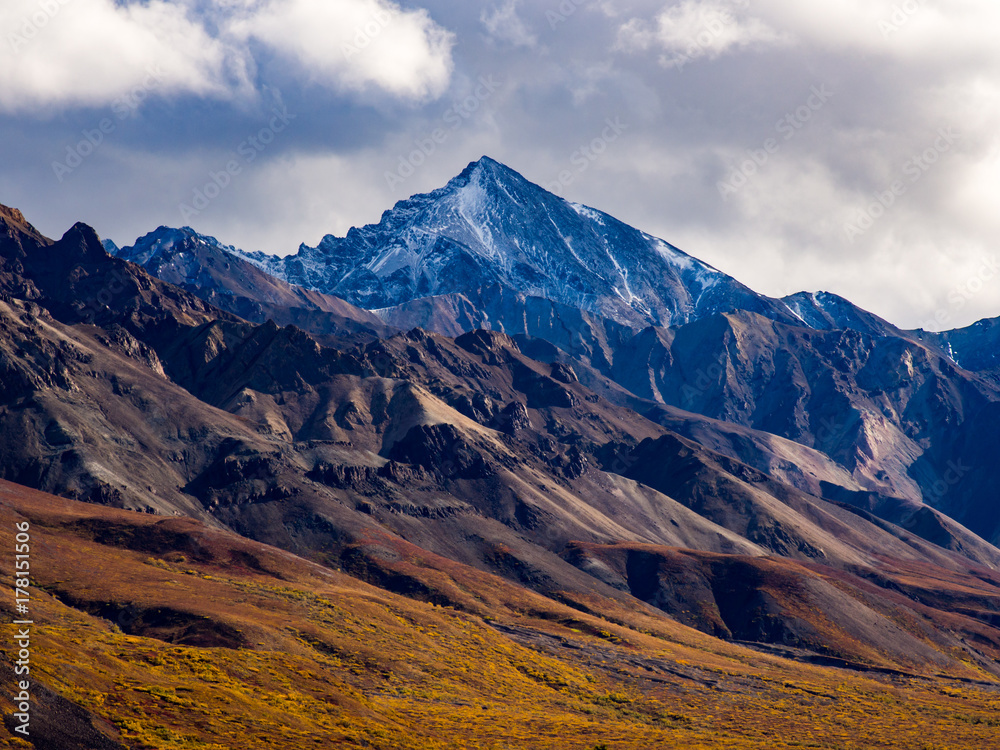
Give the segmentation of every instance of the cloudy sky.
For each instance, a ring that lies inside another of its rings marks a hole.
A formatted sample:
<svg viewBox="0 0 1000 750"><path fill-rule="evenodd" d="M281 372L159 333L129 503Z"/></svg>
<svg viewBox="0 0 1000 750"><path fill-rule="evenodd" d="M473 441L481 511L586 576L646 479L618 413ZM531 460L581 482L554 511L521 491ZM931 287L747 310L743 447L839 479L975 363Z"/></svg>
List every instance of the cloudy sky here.
<svg viewBox="0 0 1000 750"><path fill-rule="evenodd" d="M485 153L567 198L600 208L701 258L766 294L832 290L904 327L949 328L1000 315L1000 6L993 0L427 0L401 3L372 0L3 0L0 20L0 203L16 206L45 233L58 237L78 219L123 245L159 225L188 225L241 248L281 254L375 220L397 200L441 185Z"/></svg>

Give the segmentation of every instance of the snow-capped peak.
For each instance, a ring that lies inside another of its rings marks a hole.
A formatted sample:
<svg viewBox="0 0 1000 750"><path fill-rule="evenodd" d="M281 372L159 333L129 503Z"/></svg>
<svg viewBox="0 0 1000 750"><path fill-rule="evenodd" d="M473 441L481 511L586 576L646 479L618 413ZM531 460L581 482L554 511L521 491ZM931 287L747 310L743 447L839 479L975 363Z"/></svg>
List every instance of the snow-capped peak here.
<svg viewBox="0 0 1000 750"><path fill-rule="evenodd" d="M350 230L345 238L326 236L316 248L304 247L288 258L257 256L249 259L286 281L333 294L368 309L390 308L422 297L455 294L494 286L584 309L632 326L671 325L715 312L743 308L791 318L786 309L664 241L633 228L600 211L556 196L500 163L486 156L472 163L440 189L403 200L382 215L380 223Z"/></svg>

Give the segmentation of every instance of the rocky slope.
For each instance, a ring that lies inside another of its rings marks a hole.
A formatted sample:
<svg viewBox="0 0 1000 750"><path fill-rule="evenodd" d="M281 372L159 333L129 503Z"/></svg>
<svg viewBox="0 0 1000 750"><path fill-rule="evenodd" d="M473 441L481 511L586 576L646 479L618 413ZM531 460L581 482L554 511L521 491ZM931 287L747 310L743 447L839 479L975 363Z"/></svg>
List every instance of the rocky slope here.
<svg viewBox="0 0 1000 750"><path fill-rule="evenodd" d="M261 323L271 320L283 325L293 324L323 336L344 337L360 334L371 336L387 335L393 330L373 314L353 306L340 299L288 284L264 272L243 258L234 247L221 245L215 238L199 235L189 228L175 229L162 227L136 240L132 246L120 248L107 241L103 245L113 255L140 265L152 275L186 290L215 306L252 322Z"/></svg>
<svg viewBox="0 0 1000 750"><path fill-rule="evenodd" d="M916 331L912 334L932 346L936 345L944 351L958 364L968 370L981 373L995 382L1000 381L1000 318L981 320L968 327L937 333L922 331Z"/></svg>

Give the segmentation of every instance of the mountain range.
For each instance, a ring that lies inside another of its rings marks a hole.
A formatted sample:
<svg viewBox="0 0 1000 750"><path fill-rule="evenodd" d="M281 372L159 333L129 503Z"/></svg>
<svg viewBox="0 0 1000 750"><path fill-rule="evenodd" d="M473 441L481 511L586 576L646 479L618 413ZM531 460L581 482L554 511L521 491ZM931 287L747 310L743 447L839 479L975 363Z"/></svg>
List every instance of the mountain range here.
<svg viewBox="0 0 1000 750"><path fill-rule="evenodd" d="M989 499L989 465L960 471L967 444L996 448L987 417L1000 392L992 358L999 329L986 320L966 330L937 334L903 330L830 293L799 293L780 300L759 295L732 278L668 244L596 210L557 197L485 156L438 191L401 201L375 225L349 231L344 239L328 236L315 248L301 246L296 254L281 258L236 250L189 230L159 229L116 254L218 306L256 322L295 323L319 338L365 327L382 337L387 327L405 331L415 327L453 337L481 328L504 332L535 360L570 365L583 382L620 406L636 397L793 440L831 456L865 490L932 505L994 542L1000 540L1000 511ZM321 301L291 303L272 292L279 278L292 288L341 298L357 308L325 302L352 326L323 315ZM227 267L224 283L211 268ZM375 314L385 327L371 324Z"/></svg>
<svg viewBox="0 0 1000 750"><path fill-rule="evenodd" d="M548 662L514 665L492 687L514 696L520 678L581 701L593 683L607 686L597 710L574 705L558 715L600 746L599 726L612 720L621 748L678 742L686 722L635 708L661 688L694 707L692 747L714 747L702 693L713 668L765 683L794 663L827 691L845 674L873 676L874 692L917 690L917 683L978 692L939 710L972 712L1000 682L1000 509L996 504L999 394L995 321L943 334L902 330L830 293L761 296L719 270L600 211L565 201L485 156L439 190L401 201L378 222L282 258L238 250L188 228L161 227L122 248L79 223L56 241L43 236L16 209L0 208L0 473L3 507L45 528L44 607L53 628L79 622L113 645L100 622L110 621L162 660L201 649L219 671L225 651L280 654L313 671L349 666L357 680L334 690L343 715L365 727L390 694L400 712L384 738L367 728L346 746L402 747L416 706L441 700L413 672L378 683L386 664L430 632L448 631L463 657L516 644ZM70 680L53 668L45 685L91 727L114 721L113 746L155 746L150 709L87 698L88 672ZM157 569L141 601L125 587L66 572L60 556L73 550L145 581ZM169 587L198 581L263 597L227 605L179 602ZM363 632L386 627L382 611L402 612L401 642L363 653ZM331 585L341 619L361 597L350 639L330 634ZM271 598L299 602L283 629L255 611ZM525 705L509 698L527 746L546 746ZM184 724L176 687L156 704L174 733ZM229 747L238 733L215 727L208 712L196 739ZM668 643L686 644L655 664L641 660ZM837 735L813 725L786 740ZM735 748L743 731L723 722ZM333 729L308 724L330 742ZM463 622L437 619L443 607ZM131 668L118 659L119 682Z"/></svg>

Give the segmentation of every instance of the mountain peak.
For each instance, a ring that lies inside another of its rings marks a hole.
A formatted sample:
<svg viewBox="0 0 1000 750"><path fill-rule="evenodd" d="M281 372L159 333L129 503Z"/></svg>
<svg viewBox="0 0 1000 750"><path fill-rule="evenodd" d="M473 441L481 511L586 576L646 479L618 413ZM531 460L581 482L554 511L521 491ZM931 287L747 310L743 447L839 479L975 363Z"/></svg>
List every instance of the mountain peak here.
<svg viewBox="0 0 1000 750"><path fill-rule="evenodd" d="M483 156L478 160L469 163L456 177L452 178L442 190L431 193L426 197L436 197L441 193L452 193L465 189L480 189L486 194L495 195L501 200L514 197L510 194L525 185L532 185L521 174L509 167L487 156Z"/></svg>
<svg viewBox="0 0 1000 750"><path fill-rule="evenodd" d="M516 173L511 168L500 162L486 155L477 160L470 162L458 177L475 172L479 173L500 172Z"/></svg>
<svg viewBox="0 0 1000 750"><path fill-rule="evenodd" d="M486 175L497 176L515 176L522 179L524 178L510 167L484 154L478 161L470 162L465 171L471 171Z"/></svg>
<svg viewBox="0 0 1000 750"><path fill-rule="evenodd" d="M780 300L797 319L809 327L818 330L855 330L877 337L900 334L899 329L881 318L858 307L841 296L829 292L821 291L816 293L802 292L784 297Z"/></svg>
<svg viewBox="0 0 1000 750"><path fill-rule="evenodd" d="M0 204L0 226L5 227L8 231L8 233L13 232L29 236L37 243L43 245L49 245L53 242L45 237L32 225L27 220L19 209Z"/></svg>
<svg viewBox="0 0 1000 750"><path fill-rule="evenodd" d="M27 225L28 223L20 210L15 208L0 204L0 219L5 219L14 223L22 225Z"/></svg>
<svg viewBox="0 0 1000 750"><path fill-rule="evenodd" d="M235 255L240 252L234 248L223 245L216 238L201 234L189 226L178 228L161 225L156 229L137 239L131 247L109 249L113 254L141 265L145 265L153 258L169 259L195 246L205 246Z"/></svg>
<svg viewBox="0 0 1000 750"><path fill-rule="evenodd" d="M786 306L755 293L724 274L667 243L593 209L570 202L533 183L513 169L485 155L438 190L404 199L383 214L378 224L350 230L344 238L327 235L316 248L302 247L295 256L256 259L264 269L289 282L343 298L360 307L382 310L424 298L467 293L498 286L526 298L539 298L596 314L632 328L683 323L713 313L743 308L783 320L793 320Z"/></svg>

